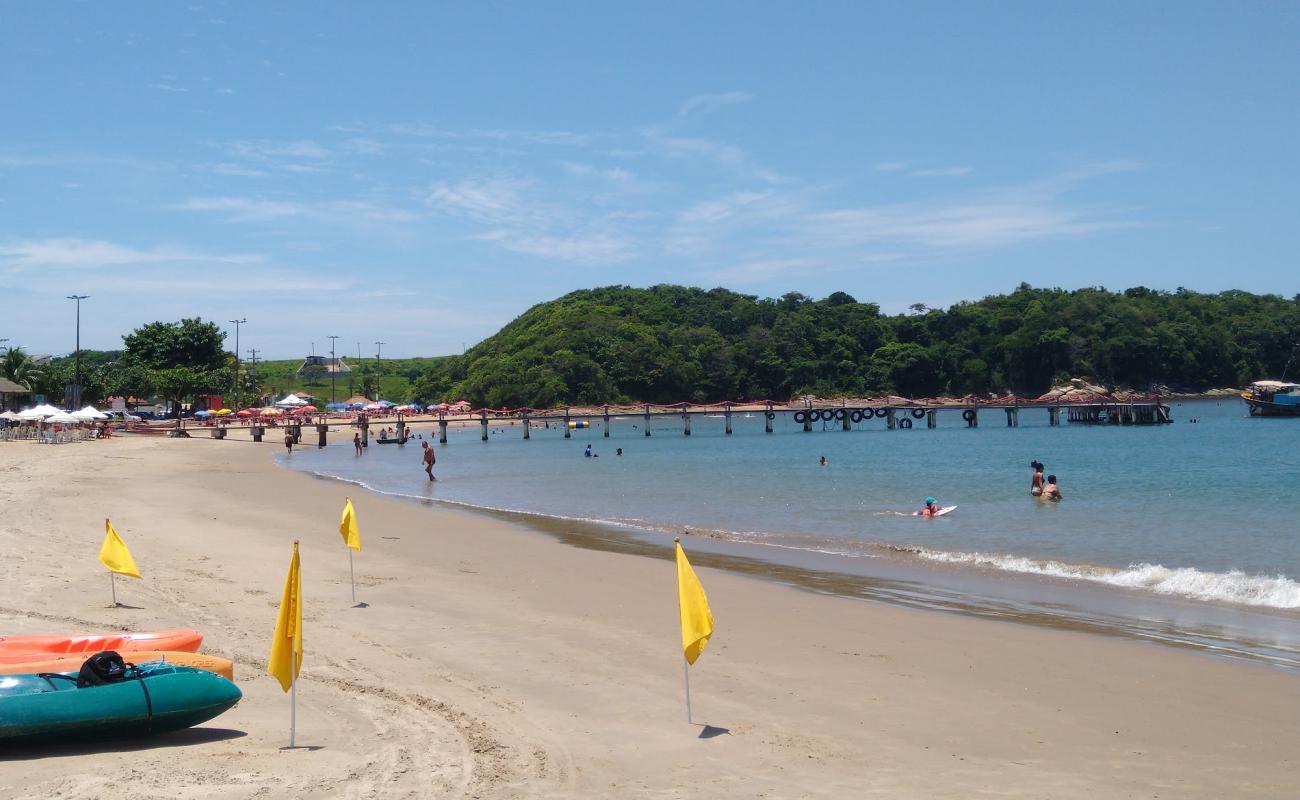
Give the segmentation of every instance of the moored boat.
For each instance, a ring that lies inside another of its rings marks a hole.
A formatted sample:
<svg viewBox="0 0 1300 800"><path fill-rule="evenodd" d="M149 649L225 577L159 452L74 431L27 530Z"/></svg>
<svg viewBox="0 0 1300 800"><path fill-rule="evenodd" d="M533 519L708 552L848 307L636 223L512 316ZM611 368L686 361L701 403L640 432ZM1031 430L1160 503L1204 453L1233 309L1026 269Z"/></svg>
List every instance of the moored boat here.
<svg viewBox="0 0 1300 800"><path fill-rule="evenodd" d="M152 663L131 670L124 680L106 685L79 687L76 674L49 673L0 677L0 745L124 737L167 732L190 727L213 718L235 705L243 695L232 682L205 670Z"/></svg>
<svg viewBox="0 0 1300 800"><path fill-rule="evenodd" d="M1248 405L1250 416L1300 416L1300 384L1273 380L1261 380L1254 383L1240 395Z"/></svg>

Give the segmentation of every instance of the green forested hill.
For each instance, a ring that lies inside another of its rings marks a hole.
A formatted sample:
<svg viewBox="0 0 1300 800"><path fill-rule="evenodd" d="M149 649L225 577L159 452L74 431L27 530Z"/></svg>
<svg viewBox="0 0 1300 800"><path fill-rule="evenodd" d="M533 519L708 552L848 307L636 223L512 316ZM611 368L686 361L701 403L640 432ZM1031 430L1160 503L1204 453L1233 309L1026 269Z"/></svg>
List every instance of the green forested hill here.
<svg viewBox="0 0 1300 800"><path fill-rule="evenodd" d="M1191 389L1238 385L1284 371L1300 332L1300 296L1291 299L1233 291L1210 295L1186 291L1166 292L1137 288L1125 291L1036 289L1022 284L1015 292L935 310L915 305L910 314L884 316L877 306L838 292L818 301L794 292L777 299L762 299L721 289L708 290L665 285L642 289L619 286L577 291L534 307L464 354L439 361L411 387L415 398L425 401L461 399L492 406L552 406L563 403L714 401L725 399L786 399L809 392L824 396L892 391L915 397L1008 390L1034 396L1059 379L1074 377L1138 388L1157 383Z"/></svg>

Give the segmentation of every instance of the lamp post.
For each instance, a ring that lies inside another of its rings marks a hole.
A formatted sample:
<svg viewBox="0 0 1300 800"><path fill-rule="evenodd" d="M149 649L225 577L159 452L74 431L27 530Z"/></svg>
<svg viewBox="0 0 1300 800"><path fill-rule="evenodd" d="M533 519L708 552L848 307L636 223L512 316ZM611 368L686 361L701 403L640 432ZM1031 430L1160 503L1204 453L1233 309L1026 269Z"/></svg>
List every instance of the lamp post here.
<svg viewBox="0 0 1300 800"><path fill-rule="evenodd" d="M251 357L250 379L254 384L254 390L257 394L256 383L256 372L257 356L258 350L255 348L250 348L249 352ZM260 397L255 397L259 404L260 406Z"/></svg>
<svg viewBox="0 0 1300 800"><path fill-rule="evenodd" d="M377 351L376 357L377 361L376 388L376 401L380 400L381 390L380 379L382 346L386 343L380 341L376 341Z"/></svg>
<svg viewBox="0 0 1300 800"><path fill-rule="evenodd" d="M240 353L239 343L240 329L240 325L247 322L246 318L228 321L236 326L236 343L235 348L236 362L235 375L233 389L236 410L240 409L239 398L239 389Z"/></svg>
<svg viewBox="0 0 1300 800"><path fill-rule="evenodd" d="M76 331L75 370L73 391L72 396L72 404L73 408L80 408L81 379L79 333L80 301L89 297L82 295L73 295L65 297L76 302Z"/></svg>
<svg viewBox="0 0 1300 800"><path fill-rule="evenodd" d="M337 371L337 362L335 352L335 340L341 337L335 335L331 335L327 337L331 340L331 364L330 368L331 374L331 404L336 403L335 391Z"/></svg>

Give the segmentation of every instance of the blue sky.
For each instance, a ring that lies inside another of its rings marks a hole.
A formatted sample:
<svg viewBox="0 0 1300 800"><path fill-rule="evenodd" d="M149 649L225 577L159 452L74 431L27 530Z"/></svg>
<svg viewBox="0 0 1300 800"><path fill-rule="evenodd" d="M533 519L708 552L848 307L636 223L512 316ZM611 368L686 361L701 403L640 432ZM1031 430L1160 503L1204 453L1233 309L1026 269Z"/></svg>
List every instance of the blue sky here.
<svg viewBox="0 0 1300 800"><path fill-rule="evenodd" d="M48 3L0 4L0 335L35 352L65 353L73 348L73 293L83 294L82 346L112 349L131 328L155 320L248 318L240 343L274 359L327 351L330 333L350 352L426 355L460 352L534 304L582 287L673 282L774 296L793 290L819 297L839 289L897 312L918 301L935 307L1009 290L1018 284L1299 292L1300 5L1292 3L488 3Z"/></svg>

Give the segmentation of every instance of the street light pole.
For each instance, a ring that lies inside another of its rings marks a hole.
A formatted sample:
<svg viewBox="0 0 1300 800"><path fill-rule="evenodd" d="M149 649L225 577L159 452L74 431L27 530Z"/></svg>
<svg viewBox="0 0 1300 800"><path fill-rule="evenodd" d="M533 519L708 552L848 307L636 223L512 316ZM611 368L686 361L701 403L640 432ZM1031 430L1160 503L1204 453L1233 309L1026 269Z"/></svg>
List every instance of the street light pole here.
<svg viewBox="0 0 1300 800"><path fill-rule="evenodd" d="M331 404L336 403L335 391L337 371L337 361L335 353L335 340L341 337L335 335L331 335L326 338L331 339Z"/></svg>
<svg viewBox="0 0 1300 800"><path fill-rule="evenodd" d="M234 385L233 386L236 411L241 407L239 403L239 389L240 353L239 343L240 329L240 325L247 322L246 318L228 321L236 326L236 344L235 348L236 362Z"/></svg>
<svg viewBox="0 0 1300 800"><path fill-rule="evenodd" d="M379 373L381 370L381 361L382 347L385 343L381 341L376 341L377 351L376 357L377 361L376 388L376 402L380 399L381 392L380 377Z"/></svg>
<svg viewBox="0 0 1300 800"><path fill-rule="evenodd" d="M255 386L256 384L256 372L257 356L258 350L255 348L250 348L251 362L250 377ZM260 397L255 397L256 401L257 399L260 405Z"/></svg>
<svg viewBox="0 0 1300 800"><path fill-rule="evenodd" d="M80 407L81 383L80 356L79 333L79 317L80 301L89 297L82 295L72 295L65 298L76 301L76 340L75 363L75 373L72 400L72 405L75 409Z"/></svg>

